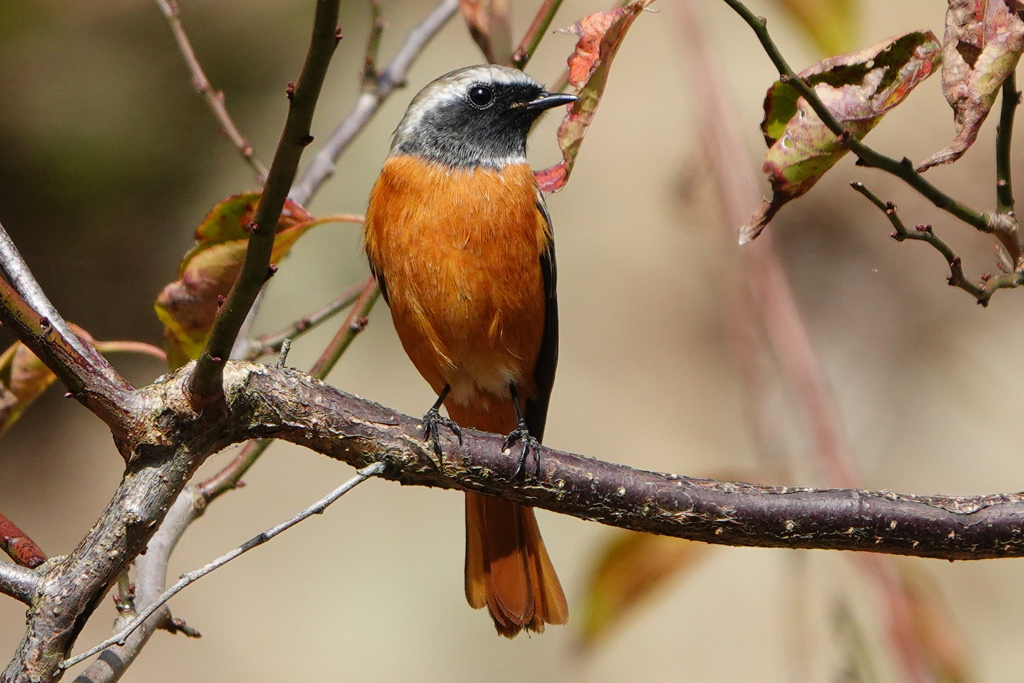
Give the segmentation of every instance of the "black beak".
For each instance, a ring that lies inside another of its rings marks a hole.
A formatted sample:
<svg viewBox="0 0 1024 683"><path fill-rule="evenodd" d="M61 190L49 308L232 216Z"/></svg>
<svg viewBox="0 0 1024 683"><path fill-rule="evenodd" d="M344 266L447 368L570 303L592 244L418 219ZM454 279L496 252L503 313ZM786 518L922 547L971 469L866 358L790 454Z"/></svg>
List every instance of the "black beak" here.
<svg viewBox="0 0 1024 683"><path fill-rule="evenodd" d="M569 104L579 99L573 95L561 93L553 93L543 92L535 99L525 104L526 111L543 111L557 106Z"/></svg>

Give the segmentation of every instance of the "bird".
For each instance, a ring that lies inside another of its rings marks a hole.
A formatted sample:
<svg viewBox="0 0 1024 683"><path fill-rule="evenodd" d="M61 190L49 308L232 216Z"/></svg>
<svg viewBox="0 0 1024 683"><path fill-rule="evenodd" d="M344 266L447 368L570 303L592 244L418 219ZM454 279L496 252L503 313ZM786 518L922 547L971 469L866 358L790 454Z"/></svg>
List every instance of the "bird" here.
<svg viewBox="0 0 1024 683"><path fill-rule="evenodd" d="M478 65L452 71L431 82L414 97L394 133L389 155L371 192L364 227L364 248L406 353L438 397L423 419L424 437L440 456L443 427L462 440L461 426L506 435L505 451L519 450L516 477L525 473L527 459L542 440L558 355L558 325L555 253L550 215L526 157L527 134L545 111L576 101L576 96L549 91L522 71L498 65ZM511 638L522 631L543 632L545 624L562 625L569 619L567 601L543 541L532 507L467 491L465 495L466 536L465 591L470 607L488 608L498 634Z"/></svg>

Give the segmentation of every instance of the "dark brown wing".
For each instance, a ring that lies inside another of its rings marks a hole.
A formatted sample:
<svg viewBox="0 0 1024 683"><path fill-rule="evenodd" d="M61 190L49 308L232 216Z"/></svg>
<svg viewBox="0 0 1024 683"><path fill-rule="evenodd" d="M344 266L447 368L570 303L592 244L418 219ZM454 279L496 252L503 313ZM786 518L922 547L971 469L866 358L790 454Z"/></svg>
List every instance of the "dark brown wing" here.
<svg viewBox="0 0 1024 683"><path fill-rule="evenodd" d="M540 441L543 437L548 407L556 369L558 353L558 316L556 290L556 263L553 237L547 248L540 256L544 283L544 289L546 300L544 328L541 347L534 368L535 396L526 403L525 418L529 433ZM551 229L551 220L542 195L537 191L537 207Z"/></svg>

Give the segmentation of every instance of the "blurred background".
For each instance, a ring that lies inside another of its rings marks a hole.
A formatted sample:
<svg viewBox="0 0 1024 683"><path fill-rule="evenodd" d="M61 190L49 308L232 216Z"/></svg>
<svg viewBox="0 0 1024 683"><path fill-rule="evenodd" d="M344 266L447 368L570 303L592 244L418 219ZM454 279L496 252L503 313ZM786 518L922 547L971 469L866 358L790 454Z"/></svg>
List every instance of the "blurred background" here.
<svg viewBox="0 0 1024 683"><path fill-rule="evenodd" d="M204 634L199 641L157 632L125 680L583 681L664 680L767 681L906 680L888 627L889 601L846 554L700 546L673 541L653 553L665 562L640 558L627 576L652 574L651 591L611 625L595 627L590 579L621 531L540 510L540 524L570 601L570 625L510 642L495 635L487 615L467 608L463 595L463 501L459 494L370 481L317 517L200 581L170 603L174 613ZM561 357L546 435L550 446L647 469L798 485L826 485L805 420L768 347L737 344L744 261L708 170L697 113L702 94L684 49L685 17L667 0L637 19L616 60L604 100L566 189L548 199L558 239ZM94 1L0 4L0 218L62 314L98 338L162 342L152 303L191 245L194 228L214 203L255 183L191 86L182 58L155 2ZM897 182L846 160L769 227L835 401L862 487L918 494L975 494L1024 490L1018 393L1024 362L1015 342L1024 332L1024 292L999 292L987 310L944 283L948 270L939 255L922 244L893 242L884 216L846 186L855 178L898 205L907 224L932 223L963 257L970 278L995 270L991 242L933 208ZM52 556L70 551L91 526L119 480L121 461L103 425L54 387L0 441L0 507ZM286 113L285 84L297 76L307 44L312 2L183 2L182 17L200 60L259 155L270 161ZM938 679L1012 681L1024 665L1020 560L957 563L899 558L892 564L926 595ZM245 488L220 498L187 533L172 560L171 577L194 568L291 515L351 476L351 468L299 448L279 443L251 471ZM482 59L457 16L426 49L398 91L339 162L337 173L308 207L314 214L361 211L388 149L390 133L416 90L439 74ZM357 225L323 225L302 239L272 283L255 331L276 331L367 275ZM714 49L754 169L761 167L761 100L776 74L748 27L721 2L700 2L701 30ZM405 356L382 304L329 380L336 387L419 416L434 398ZM867 140L893 157L926 158L953 137L952 117L936 76L919 87ZM944 3L832 0L817 3L842 20L837 50L852 50L913 29L942 31ZM314 136L323 140L356 100L371 9L362 1L343 3L341 41L314 122ZM993 120L975 147L956 165L929 171L930 179L979 210L994 204ZM778 2L752 2L797 70L824 56L789 10ZM384 0L383 64L434 4L419 0ZM574 44L572 35L546 37L527 71L542 81L554 82ZM0 653L14 652L24 626L24 607L0 599ZM531 162L540 169L558 160L552 116L532 138ZM307 368L335 330L329 324L295 344L289 364ZM76 652L106 637L116 613L108 598L84 631ZM121 356L114 363L135 382L148 383L164 370L156 360ZM606 5L585 0L566 0L552 26L565 26ZM516 3L513 35L522 36L540 2ZM759 381L740 371L754 352ZM203 471L227 462L221 453Z"/></svg>

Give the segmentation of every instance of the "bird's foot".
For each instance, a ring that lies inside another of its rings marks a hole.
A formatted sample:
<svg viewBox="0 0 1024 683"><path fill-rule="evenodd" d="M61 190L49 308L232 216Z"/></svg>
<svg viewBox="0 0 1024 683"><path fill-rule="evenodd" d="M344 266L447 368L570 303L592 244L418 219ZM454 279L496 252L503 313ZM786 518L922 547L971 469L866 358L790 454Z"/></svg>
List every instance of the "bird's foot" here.
<svg viewBox="0 0 1024 683"><path fill-rule="evenodd" d="M513 474L513 479L519 478L520 474L525 474L526 462L532 452L534 463L534 477L539 476L540 468L539 441L529 433L524 422L508 435L503 443L502 450L510 452L512 448L517 442L521 442L522 447L516 468Z"/></svg>
<svg viewBox="0 0 1024 683"><path fill-rule="evenodd" d="M442 426L447 428L457 437L459 445L462 446L462 431L459 425L451 419L441 415L436 407L432 407L423 417L424 431L424 440L432 444L435 454L440 458L442 451L440 440L440 430Z"/></svg>

